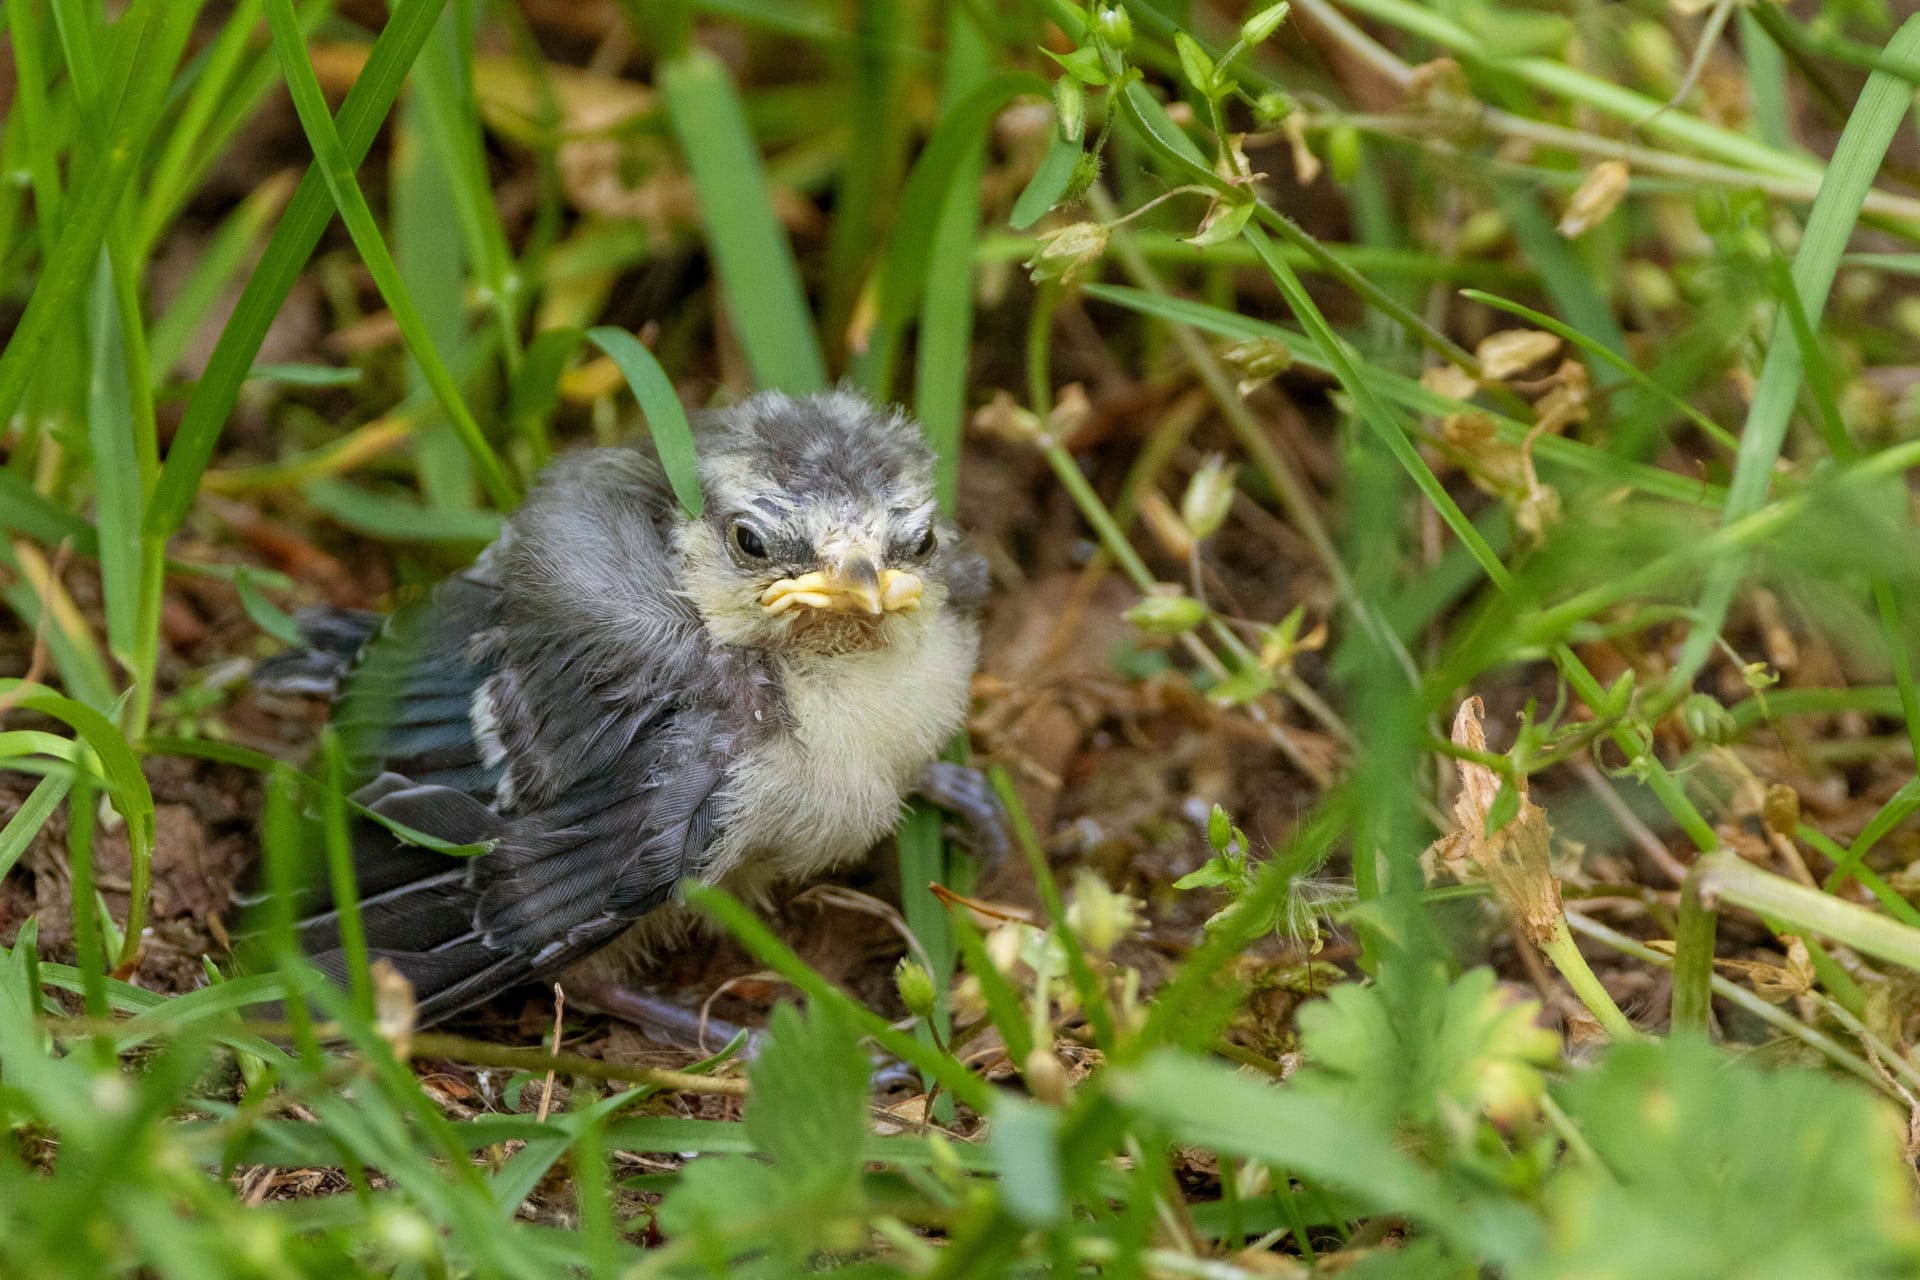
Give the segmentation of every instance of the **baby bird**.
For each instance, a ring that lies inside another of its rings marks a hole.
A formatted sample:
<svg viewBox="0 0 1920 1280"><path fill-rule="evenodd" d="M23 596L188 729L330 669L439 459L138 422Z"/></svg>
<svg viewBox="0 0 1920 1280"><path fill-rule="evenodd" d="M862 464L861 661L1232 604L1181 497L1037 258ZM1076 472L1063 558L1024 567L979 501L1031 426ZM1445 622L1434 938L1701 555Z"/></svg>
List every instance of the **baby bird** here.
<svg viewBox="0 0 1920 1280"><path fill-rule="evenodd" d="M985 853L1002 840L991 794L976 773L936 759L965 721L987 575L983 559L966 551L935 503L932 455L913 420L842 390L801 398L766 392L695 421L704 515L688 518L650 451L609 447L565 454L544 472L499 539L471 565L392 617L325 611L302 618L310 648L268 660L255 679L270 690L337 693L333 715L370 814L353 833L356 874L369 948L412 981L422 1023L444 1018L517 984L567 971L591 989L614 985L633 956L669 945L685 922L675 889L687 881L713 882L753 899L851 862L892 829L904 799L917 791L961 814ZM317 897L300 925L301 943L324 971L344 972L336 912ZM457 858L402 839L390 823L458 844L489 843L483 855Z"/></svg>

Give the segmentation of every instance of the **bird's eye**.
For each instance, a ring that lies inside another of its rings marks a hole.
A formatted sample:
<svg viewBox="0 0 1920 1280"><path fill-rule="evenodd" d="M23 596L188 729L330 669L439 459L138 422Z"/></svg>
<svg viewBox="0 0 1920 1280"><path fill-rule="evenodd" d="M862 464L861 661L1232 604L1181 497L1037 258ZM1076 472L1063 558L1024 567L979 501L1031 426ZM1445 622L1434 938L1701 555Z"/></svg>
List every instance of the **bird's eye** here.
<svg viewBox="0 0 1920 1280"><path fill-rule="evenodd" d="M930 525L912 549L912 556L916 559L924 559L932 555L938 544L936 532Z"/></svg>
<svg viewBox="0 0 1920 1280"><path fill-rule="evenodd" d="M729 526L728 536L732 547L743 557L754 560L764 560L768 555L764 540L759 532L745 521L736 521Z"/></svg>

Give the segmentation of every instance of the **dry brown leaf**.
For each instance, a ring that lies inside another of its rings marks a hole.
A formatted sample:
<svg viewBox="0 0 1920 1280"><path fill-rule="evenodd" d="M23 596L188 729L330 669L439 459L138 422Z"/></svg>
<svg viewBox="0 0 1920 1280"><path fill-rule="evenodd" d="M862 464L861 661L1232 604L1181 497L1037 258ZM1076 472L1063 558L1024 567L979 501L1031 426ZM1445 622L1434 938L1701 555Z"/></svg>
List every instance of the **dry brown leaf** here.
<svg viewBox="0 0 1920 1280"><path fill-rule="evenodd" d="M1513 329L1500 331L1488 336L1477 345L1475 354L1482 366L1483 379L1493 381L1504 380L1553 355L1559 350L1562 341L1556 335L1538 330Z"/></svg>
<svg viewBox="0 0 1920 1280"><path fill-rule="evenodd" d="M1483 491L1498 496L1507 496L1526 487L1528 467L1521 448L1497 438L1494 421L1490 416L1476 411L1449 415L1442 422L1442 436L1468 454L1470 460L1469 475L1474 484Z"/></svg>
<svg viewBox="0 0 1920 1280"><path fill-rule="evenodd" d="M1475 394L1479 385L1471 375L1453 364L1441 364L1425 370L1420 377L1420 384L1426 389L1440 395L1457 400L1468 400Z"/></svg>
<svg viewBox="0 0 1920 1280"><path fill-rule="evenodd" d="M1630 175L1629 166L1623 160L1607 160L1596 165L1573 195L1557 227L1560 234L1569 239L1576 238L1606 219L1617 206L1628 190Z"/></svg>
<svg viewBox="0 0 1920 1280"><path fill-rule="evenodd" d="M1515 782L1520 801L1513 817L1489 837L1485 826L1501 790L1501 778L1485 765L1463 760L1457 764L1462 782L1454 806L1460 854L1493 889L1496 897L1511 911L1520 929L1539 946L1552 939L1563 911L1559 889L1550 867L1551 830L1545 811L1531 802L1524 778ZM1484 705L1477 696L1466 699L1456 715L1451 738L1456 744L1475 752L1488 751L1483 723Z"/></svg>
<svg viewBox="0 0 1920 1280"><path fill-rule="evenodd" d="M412 983L389 961L380 958L370 966L375 1012L375 1029L392 1047L396 1057L404 1060L409 1057L417 1019L416 999Z"/></svg>
<svg viewBox="0 0 1920 1280"><path fill-rule="evenodd" d="M1297 183L1302 186L1310 186L1322 171L1322 163L1308 144L1306 137L1306 118L1304 113L1296 111L1289 114L1282 123L1282 129L1288 140Z"/></svg>
<svg viewBox="0 0 1920 1280"><path fill-rule="evenodd" d="M1535 433L1560 434L1569 426L1586 421L1589 415L1590 381L1585 366L1574 360L1566 360L1553 375L1555 386L1535 403Z"/></svg>

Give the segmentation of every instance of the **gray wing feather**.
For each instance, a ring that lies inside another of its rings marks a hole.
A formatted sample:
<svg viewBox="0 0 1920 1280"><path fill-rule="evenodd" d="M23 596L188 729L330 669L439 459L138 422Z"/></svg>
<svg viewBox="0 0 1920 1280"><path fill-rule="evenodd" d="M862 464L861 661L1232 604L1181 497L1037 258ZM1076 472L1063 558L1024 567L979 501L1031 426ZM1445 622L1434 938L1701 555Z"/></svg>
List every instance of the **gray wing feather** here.
<svg viewBox="0 0 1920 1280"><path fill-rule="evenodd" d="M422 1020L440 1018L584 957L670 897L679 881L694 874L712 836L718 799L743 735L754 732L772 685L764 672L716 654L676 584L665 486L653 461L629 450L595 450L567 456L548 469L497 545L471 569L440 585L427 602L396 615L361 652L336 714L354 761L374 779L356 795L362 804L408 827L457 843L494 842L491 852L461 860L404 843L374 823L355 826L355 862L370 952L393 962L414 983ZM302 943L325 971L343 971L335 914L323 894L302 925Z"/></svg>

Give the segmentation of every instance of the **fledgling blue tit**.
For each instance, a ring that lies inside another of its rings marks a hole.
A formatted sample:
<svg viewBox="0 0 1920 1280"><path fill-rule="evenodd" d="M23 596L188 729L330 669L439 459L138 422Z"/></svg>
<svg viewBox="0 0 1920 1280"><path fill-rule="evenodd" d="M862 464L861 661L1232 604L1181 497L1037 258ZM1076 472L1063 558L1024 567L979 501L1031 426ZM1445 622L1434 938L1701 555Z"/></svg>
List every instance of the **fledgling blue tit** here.
<svg viewBox="0 0 1920 1280"><path fill-rule="evenodd" d="M699 880L763 902L776 887L822 875L860 856L893 827L905 798L919 791L967 818L984 853L997 851L1001 828L980 777L936 758L965 722L987 571L937 509L932 455L912 419L844 390L801 398L765 393L695 420L703 516L686 515L649 450L601 447L563 455L544 472L499 539L472 564L390 618L326 610L302 618L311 647L264 663L255 682L278 691L326 692L361 786L354 798L378 817L453 844L490 844L482 855L458 858L402 839L376 820L356 824L353 853L369 949L412 981L423 1023L448 1016L521 982L569 971L601 985L685 925L675 888ZM299 927L302 944L325 971L343 972L336 915L318 899Z"/></svg>

